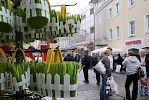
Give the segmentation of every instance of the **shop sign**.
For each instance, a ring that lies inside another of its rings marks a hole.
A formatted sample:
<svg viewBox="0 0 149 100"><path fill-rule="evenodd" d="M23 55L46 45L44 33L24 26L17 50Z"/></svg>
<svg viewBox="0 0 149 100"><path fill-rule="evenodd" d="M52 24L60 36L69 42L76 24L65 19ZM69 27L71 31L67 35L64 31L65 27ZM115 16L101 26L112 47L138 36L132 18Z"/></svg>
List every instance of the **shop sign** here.
<svg viewBox="0 0 149 100"><path fill-rule="evenodd" d="M140 40L131 40L133 41L129 41L125 42L125 45L134 45L141 44L143 42Z"/></svg>

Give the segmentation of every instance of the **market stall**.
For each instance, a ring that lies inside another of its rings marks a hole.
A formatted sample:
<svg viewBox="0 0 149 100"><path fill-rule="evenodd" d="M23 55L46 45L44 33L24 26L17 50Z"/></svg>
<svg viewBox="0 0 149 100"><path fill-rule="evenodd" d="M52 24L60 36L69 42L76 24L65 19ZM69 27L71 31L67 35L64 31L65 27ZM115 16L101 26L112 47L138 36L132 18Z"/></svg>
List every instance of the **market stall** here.
<svg viewBox="0 0 149 100"><path fill-rule="evenodd" d="M4 51L0 49L1 54L3 63L0 64L3 69L1 72L1 86L2 95L0 99L5 97L14 99L21 100L25 98L30 99L38 99L47 96L52 97L52 100L56 100L56 98L66 98L75 97L77 93L77 84L78 70L82 67L78 63L72 62L64 62L62 59L62 54L59 46L55 46L51 48L45 50L23 51L23 42L28 43L34 41L35 39L40 40L45 40L49 39L51 43L55 41L57 37L66 37L75 33L79 31L80 27L80 22L81 20L80 15L66 15L66 8L65 4L61 4L61 11L57 12L53 9L51 9L49 1L50 0L0 0L0 33L1 31L0 40L1 44L7 44L12 43L16 45L15 50L11 50ZM39 63L38 60L34 61L26 62L26 56L25 52L43 52L41 51L47 52L47 58L45 62L43 61ZM12 53L12 58L10 62L7 61L6 53Z"/></svg>

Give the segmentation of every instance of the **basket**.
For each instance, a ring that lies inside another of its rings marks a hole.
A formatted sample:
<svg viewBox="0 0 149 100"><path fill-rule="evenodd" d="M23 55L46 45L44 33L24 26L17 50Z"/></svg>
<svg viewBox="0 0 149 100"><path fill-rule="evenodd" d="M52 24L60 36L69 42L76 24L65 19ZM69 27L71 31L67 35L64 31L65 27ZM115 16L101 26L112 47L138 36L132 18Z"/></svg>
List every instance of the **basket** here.
<svg viewBox="0 0 149 100"><path fill-rule="evenodd" d="M13 16L13 12L11 12L10 10L3 6L0 6L0 32L3 32L3 33L9 33L12 32L13 29L13 25L14 25L14 16ZM1 2L0 2L1 3ZM1 4L0 5L1 5Z"/></svg>
<svg viewBox="0 0 149 100"><path fill-rule="evenodd" d="M48 4L46 0L25 0L24 3L25 6L24 7L26 10L26 15L27 23L31 28L35 29L39 29L43 28L47 25L49 20L50 20L49 9L49 8Z"/></svg>
<svg viewBox="0 0 149 100"><path fill-rule="evenodd" d="M21 75L21 81L16 78L18 77L13 76L13 74L10 75L10 78L11 90L15 92L14 93L18 92L19 91L27 89L30 85L30 70L28 67L27 69L24 73L24 74ZM23 66L14 66L14 59L15 57L17 52L20 51L22 52L24 59L25 64L26 62L25 53L24 52L21 48L17 48L13 56L12 62L12 66L21 68ZM10 68L11 73L15 73L12 71L15 71Z"/></svg>

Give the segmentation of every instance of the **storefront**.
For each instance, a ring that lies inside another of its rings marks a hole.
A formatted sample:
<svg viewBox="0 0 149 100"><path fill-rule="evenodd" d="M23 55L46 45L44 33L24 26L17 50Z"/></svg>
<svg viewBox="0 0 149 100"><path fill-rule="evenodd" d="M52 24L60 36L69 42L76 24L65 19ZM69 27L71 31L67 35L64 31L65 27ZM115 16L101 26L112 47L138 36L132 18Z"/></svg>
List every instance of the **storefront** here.
<svg viewBox="0 0 149 100"><path fill-rule="evenodd" d="M125 46L129 52L129 50L135 51L133 52L138 55L139 53L139 49L140 49L144 48L147 52L148 55L149 53L149 47L146 47L144 43L143 39L135 39L133 40L125 41Z"/></svg>

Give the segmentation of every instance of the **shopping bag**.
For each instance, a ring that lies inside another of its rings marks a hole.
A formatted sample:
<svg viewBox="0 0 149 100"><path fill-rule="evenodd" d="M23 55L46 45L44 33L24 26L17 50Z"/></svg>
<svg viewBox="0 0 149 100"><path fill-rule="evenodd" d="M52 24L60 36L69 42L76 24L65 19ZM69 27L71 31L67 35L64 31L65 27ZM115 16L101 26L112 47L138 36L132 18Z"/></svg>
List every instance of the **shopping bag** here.
<svg viewBox="0 0 149 100"><path fill-rule="evenodd" d="M144 77L140 77L140 81L142 85L147 86L147 81Z"/></svg>
<svg viewBox="0 0 149 100"><path fill-rule="evenodd" d="M119 73L121 68L121 65L116 65L116 72Z"/></svg>
<svg viewBox="0 0 149 100"><path fill-rule="evenodd" d="M112 93L114 95L118 94L118 86L116 82L114 81L113 77L108 77L107 80L106 84L110 84L110 93Z"/></svg>
<svg viewBox="0 0 149 100"><path fill-rule="evenodd" d="M100 61L94 66L94 68L98 73L105 74L106 70L103 63Z"/></svg>
<svg viewBox="0 0 149 100"><path fill-rule="evenodd" d="M110 81L111 81L110 78L107 78L106 87L106 94L108 94L108 96L111 92Z"/></svg>

